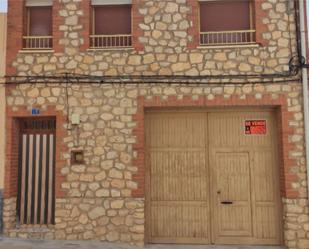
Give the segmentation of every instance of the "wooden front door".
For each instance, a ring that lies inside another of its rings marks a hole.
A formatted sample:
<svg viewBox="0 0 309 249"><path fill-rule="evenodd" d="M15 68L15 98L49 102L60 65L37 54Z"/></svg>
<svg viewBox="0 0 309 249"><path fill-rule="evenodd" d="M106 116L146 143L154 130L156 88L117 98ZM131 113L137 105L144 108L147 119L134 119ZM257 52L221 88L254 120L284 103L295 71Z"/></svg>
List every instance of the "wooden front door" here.
<svg viewBox="0 0 309 249"><path fill-rule="evenodd" d="M270 112L253 111L247 112L236 111L224 112L216 111L212 112L200 111L171 111L162 112L151 111L146 114L145 126L146 130L146 187L147 191L146 200L146 216L147 242L152 243L183 243L216 244L281 244L281 237L279 179L276 144L275 120ZM267 120L267 132L263 134L245 134L245 123L249 120Z"/></svg>
<svg viewBox="0 0 309 249"><path fill-rule="evenodd" d="M54 224L55 214L55 141L55 119L49 118L36 118L32 119L23 119L19 121L20 129L19 169L19 173L18 178L19 182L17 208L17 216L20 224Z"/></svg>

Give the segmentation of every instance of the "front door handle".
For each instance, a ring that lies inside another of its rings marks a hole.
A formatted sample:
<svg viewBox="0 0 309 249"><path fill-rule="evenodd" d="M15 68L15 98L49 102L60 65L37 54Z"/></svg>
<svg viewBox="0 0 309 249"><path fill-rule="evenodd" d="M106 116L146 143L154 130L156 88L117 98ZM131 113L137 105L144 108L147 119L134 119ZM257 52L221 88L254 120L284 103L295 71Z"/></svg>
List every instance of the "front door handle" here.
<svg viewBox="0 0 309 249"><path fill-rule="evenodd" d="M228 205L230 205L234 203L231 201L221 201L221 204Z"/></svg>

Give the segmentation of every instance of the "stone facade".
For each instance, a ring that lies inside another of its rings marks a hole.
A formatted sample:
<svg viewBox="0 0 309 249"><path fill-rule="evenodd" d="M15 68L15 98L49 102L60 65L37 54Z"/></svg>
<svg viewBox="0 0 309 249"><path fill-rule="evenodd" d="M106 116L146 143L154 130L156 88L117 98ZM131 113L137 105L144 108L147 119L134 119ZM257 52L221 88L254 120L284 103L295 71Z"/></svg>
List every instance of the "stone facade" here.
<svg viewBox="0 0 309 249"><path fill-rule="evenodd" d="M197 5L192 0L175 0L171 1L141 0L133 1L133 17L139 36L135 37L132 49L120 50L87 50L88 39L87 24L89 5L88 0L56 0L53 12L60 16L54 21L54 52L22 52L19 42L8 44L7 74L13 76L27 76L60 75L66 73L100 76L148 75L147 84L141 78L125 84L118 80L116 84L100 83L68 83L62 81L20 84L8 84L6 93L7 113L7 162L5 176L4 231L7 236L66 239L89 239L120 242L143 245L145 241L144 186L144 164L143 121L145 109L152 107L191 107L258 106L273 107L277 109L281 144L280 176L284 227L284 243L291 249L309 249L309 215L304 148L302 103L300 78L289 74L288 62L296 52L294 6L283 0L263 0L256 3L264 26L256 26L268 44L223 48L192 48L191 44L196 38L189 31L197 25L190 18ZM17 117L30 116L31 107L39 107L43 116L53 115L57 117L57 144L56 183L56 224L44 227L38 226L19 226L16 222L16 166L11 159L16 155L13 119ZM10 0L9 5L9 40L21 39L22 13L22 1ZM71 165L70 156L72 150L83 150L85 154L85 163L81 165ZM81 124L75 127L69 123L72 113L80 114ZM166 83L158 83L158 76L165 77ZM191 78L172 79L176 76L195 76ZM180 83L184 80L190 84Z"/></svg>
<svg viewBox="0 0 309 249"><path fill-rule="evenodd" d="M61 73L69 71L80 74L101 75L175 75L220 75L224 74L231 75L241 73L280 73L288 71L288 64L291 54L295 53L295 44L290 43L295 39L294 8L284 1L258 1L261 9L267 16L263 19L263 23L267 24L268 30L263 33L263 37L268 40L268 46L252 48L208 49L204 48L190 49L188 47L193 38L187 31L194 24L188 19L192 9L187 0L163 1L138 1L134 3L138 8L138 13L133 13L133 23L139 14L143 17L137 27L142 31L137 40L145 47L141 52L135 49L108 51L101 51L80 49L89 40L89 36L83 37L81 33L86 27L83 15L87 16L85 1L64 1L58 0L55 4L59 9L59 14L61 18L54 42L61 45L64 51L58 52L59 48L53 53L33 54L13 53L22 49L14 44L8 45L13 47L9 55L8 70L11 74L16 71L18 75L35 75ZM14 20L14 25L22 25L22 16L18 16L19 20ZM15 4L13 0L11 6ZM19 0L17 5L21 5Z"/></svg>

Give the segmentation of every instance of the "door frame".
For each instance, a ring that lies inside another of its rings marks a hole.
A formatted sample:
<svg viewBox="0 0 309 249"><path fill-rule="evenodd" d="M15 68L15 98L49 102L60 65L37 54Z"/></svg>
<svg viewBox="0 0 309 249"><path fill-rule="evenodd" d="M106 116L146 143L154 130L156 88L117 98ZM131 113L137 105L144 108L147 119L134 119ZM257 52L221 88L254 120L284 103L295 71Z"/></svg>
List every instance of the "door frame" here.
<svg viewBox="0 0 309 249"><path fill-rule="evenodd" d="M47 224L55 224L55 214L56 192L56 154L57 138L56 133L57 125L56 116L40 116L38 117L24 117L16 118L18 129L18 139L19 143L18 150L18 171L17 175L18 183L17 191L16 208L16 212L17 222L22 224L29 225L39 225L31 222L26 224L26 223L20 221L21 209L21 195L22 173L22 151L23 143L22 143L24 135L34 135L32 136L41 135L53 135L54 139L53 143L55 147L53 149L53 170L52 168L53 173L52 186L53 186L51 199L52 203L51 210L51 218L49 219L53 222L49 223L47 220ZM36 128L32 127L31 128L27 127L26 123L32 121L51 121L53 127L48 127L45 129Z"/></svg>

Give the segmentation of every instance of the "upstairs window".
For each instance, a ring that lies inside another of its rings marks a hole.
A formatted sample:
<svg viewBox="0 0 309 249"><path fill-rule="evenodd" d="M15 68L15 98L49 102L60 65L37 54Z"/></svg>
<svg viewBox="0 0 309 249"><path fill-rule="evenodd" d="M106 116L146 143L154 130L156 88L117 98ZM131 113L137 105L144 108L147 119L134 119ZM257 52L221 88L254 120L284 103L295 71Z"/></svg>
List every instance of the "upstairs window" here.
<svg viewBox="0 0 309 249"><path fill-rule="evenodd" d="M251 0L204 0L200 2L200 45L227 45L250 44L255 43L255 31L253 28L252 4Z"/></svg>
<svg viewBox="0 0 309 249"><path fill-rule="evenodd" d="M47 49L52 49L52 0L26 0L26 26L24 30L25 35L23 37L23 48L32 50L33 49L38 49L42 50Z"/></svg>
<svg viewBox="0 0 309 249"><path fill-rule="evenodd" d="M131 21L131 0L112 0L108 1L104 0L92 0L92 5L93 9L92 16L92 34L90 38L90 44L91 48L109 48L130 47L132 46Z"/></svg>

